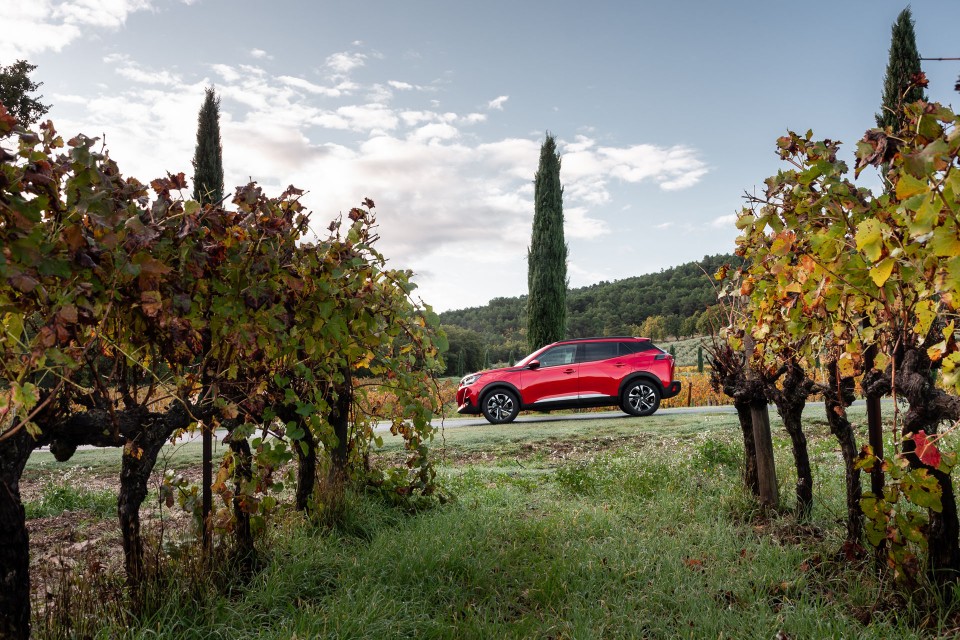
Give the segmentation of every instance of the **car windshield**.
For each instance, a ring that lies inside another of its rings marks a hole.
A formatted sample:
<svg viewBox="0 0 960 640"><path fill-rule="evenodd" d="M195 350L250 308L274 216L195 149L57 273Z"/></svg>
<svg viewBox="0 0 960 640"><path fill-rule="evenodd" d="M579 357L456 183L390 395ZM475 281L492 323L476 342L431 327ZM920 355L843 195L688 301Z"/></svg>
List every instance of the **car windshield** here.
<svg viewBox="0 0 960 640"><path fill-rule="evenodd" d="M531 360L535 359L543 350L542 348L528 355L522 359L516 362L514 366L519 367L527 366Z"/></svg>

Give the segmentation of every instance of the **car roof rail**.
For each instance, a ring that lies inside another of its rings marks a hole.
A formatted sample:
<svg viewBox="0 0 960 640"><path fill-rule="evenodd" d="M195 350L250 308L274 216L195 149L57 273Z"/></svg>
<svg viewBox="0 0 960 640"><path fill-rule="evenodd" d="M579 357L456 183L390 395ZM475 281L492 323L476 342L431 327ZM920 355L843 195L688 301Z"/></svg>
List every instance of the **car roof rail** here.
<svg viewBox="0 0 960 640"><path fill-rule="evenodd" d="M564 343L585 341L608 340L622 340L626 339L631 340L650 341L650 338L631 336L598 336L594 337L589 337L569 339L558 341Z"/></svg>

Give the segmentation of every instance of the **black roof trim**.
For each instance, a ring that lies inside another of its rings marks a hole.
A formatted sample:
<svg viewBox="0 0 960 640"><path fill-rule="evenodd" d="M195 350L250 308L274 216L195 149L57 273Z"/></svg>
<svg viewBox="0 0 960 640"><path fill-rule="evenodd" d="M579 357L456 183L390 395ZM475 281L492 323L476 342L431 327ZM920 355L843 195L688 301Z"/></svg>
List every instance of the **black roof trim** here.
<svg viewBox="0 0 960 640"><path fill-rule="evenodd" d="M645 341L649 342L650 338L631 336L598 336L596 337L591 337L561 340L556 344L588 341L607 340L628 340Z"/></svg>

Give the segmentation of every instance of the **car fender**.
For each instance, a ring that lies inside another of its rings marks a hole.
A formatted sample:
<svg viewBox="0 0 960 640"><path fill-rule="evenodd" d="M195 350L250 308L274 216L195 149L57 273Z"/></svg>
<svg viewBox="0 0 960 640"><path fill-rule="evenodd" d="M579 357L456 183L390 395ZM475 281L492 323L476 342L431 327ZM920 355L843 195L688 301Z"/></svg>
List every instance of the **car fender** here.
<svg viewBox="0 0 960 640"><path fill-rule="evenodd" d="M644 380L653 384L662 397L664 394L664 388L662 382L654 375L647 372L638 372L628 376L620 383L618 391L618 396L622 396L624 389L630 384L639 380Z"/></svg>
<svg viewBox="0 0 960 640"><path fill-rule="evenodd" d="M523 399L519 389L511 383L504 381L495 381L490 383L482 389L478 395L479 404L478 406L482 405L487 396L492 392L498 389L507 389L515 394L519 402L523 407Z"/></svg>

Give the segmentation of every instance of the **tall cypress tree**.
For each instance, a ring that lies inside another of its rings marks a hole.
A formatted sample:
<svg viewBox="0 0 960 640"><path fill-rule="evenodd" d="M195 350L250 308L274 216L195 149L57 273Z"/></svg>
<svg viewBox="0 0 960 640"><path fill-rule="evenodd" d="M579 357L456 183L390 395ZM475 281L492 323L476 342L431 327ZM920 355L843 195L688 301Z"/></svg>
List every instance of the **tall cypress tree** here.
<svg viewBox="0 0 960 640"><path fill-rule="evenodd" d="M222 150L219 123L219 112L220 98L216 96L214 88L207 88L205 99L198 116L197 143L193 160L194 173L194 183L193 198L202 204L220 202L223 198L223 181Z"/></svg>
<svg viewBox="0 0 960 640"><path fill-rule="evenodd" d="M531 350L564 338L566 321L567 257L567 246L564 239L563 190L560 180L560 157L556 150L555 138L548 133L541 149L538 171L535 176L535 208L531 244L528 250L528 343Z"/></svg>
<svg viewBox="0 0 960 640"><path fill-rule="evenodd" d="M921 62L917 46L911 10L908 6L899 15L892 27L892 32L888 63L884 83L881 110L875 117L879 128L890 127L897 133L903 120L903 105L927 98L923 88L911 82L913 77L921 73Z"/></svg>
<svg viewBox="0 0 960 640"><path fill-rule="evenodd" d="M206 89L205 99L198 115L197 144L193 161L194 172L194 183L193 198L202 205L210 203L219 203L223 198L223 182L222 151L219 124L219 107L220 101L212 87ZM212 427L206 424L202 432L202 484L201 507L203 523L202 536L202 547L205 558L209 558L212 551L212 541L210 519L212 512Z"/></svg>

